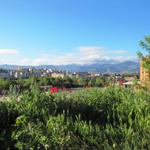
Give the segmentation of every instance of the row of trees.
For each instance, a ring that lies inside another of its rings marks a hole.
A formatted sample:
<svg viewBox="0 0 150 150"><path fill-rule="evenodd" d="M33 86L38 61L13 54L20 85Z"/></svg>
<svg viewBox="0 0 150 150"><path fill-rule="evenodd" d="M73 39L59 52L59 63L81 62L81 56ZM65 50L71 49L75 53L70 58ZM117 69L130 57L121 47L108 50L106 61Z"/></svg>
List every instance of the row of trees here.
<svg viewBox="0 0 150 150"><path fill-rule="evenodd" d="M32 85L37 84L35 85L42 86L51 86L60 88L64 87L68 88L79 87L101 87L109 85L111 82L112 81L102 77L88 78L81 78L69 77L67 76L63 78L41 77L39 78L35 77L31 77L27 79L7 80L9 79L0 78L0 91L8 90L12 87L17 86L19 86L20 90L27 89Z"/></svg>
<svg viewBox="0 0 150 150"><path fill-rule="evenodd" d="M8 71L4 69L0 68L0 73L7 73Z"/></svg>

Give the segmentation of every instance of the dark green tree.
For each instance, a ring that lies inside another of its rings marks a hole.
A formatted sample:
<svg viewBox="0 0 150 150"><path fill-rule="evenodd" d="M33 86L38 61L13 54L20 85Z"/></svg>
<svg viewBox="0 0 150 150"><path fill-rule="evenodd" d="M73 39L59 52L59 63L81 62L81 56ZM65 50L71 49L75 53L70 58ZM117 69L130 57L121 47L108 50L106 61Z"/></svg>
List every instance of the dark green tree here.
<svg viewBox="0 0 150 150"><path fill-rule="evenodd" d="M1 94L4 90L8 90L9 88L9 84L10 84L9 80L3 79L5 78L0 78L0 92Z"/></svg>

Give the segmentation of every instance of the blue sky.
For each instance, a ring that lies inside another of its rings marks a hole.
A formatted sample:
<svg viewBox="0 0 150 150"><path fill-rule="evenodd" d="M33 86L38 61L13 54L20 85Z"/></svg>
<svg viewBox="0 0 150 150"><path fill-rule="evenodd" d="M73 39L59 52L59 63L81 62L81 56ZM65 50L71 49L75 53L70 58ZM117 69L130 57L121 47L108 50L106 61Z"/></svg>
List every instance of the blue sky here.
<svg viewBox="0 0 150 150"><path fill-rule="evenodd" d="M28 64L36 65L45 64L67 64L72 63L83 64L94 63L104 59L111 59L119 61L132 60L136 58L136 52L140 49L138 44L140 40L144 38L144 36L150 34L150 16L149 18L150 10L149 8L150 4L150 0L12 0L0 0L0 64L19 64L23 65Z"/></svg>

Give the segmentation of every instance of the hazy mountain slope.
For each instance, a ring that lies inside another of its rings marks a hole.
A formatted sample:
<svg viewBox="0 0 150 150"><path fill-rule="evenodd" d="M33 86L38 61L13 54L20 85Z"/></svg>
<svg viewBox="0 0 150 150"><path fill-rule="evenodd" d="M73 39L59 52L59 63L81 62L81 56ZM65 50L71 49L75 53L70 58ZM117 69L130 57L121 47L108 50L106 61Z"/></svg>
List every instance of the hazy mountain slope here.
<svg viewBox="0 0 150 150"><path fill-rule="evenodd" d="M65 70L73 72L95 72L108 73L112 73L117 72L115 73L132 72L139 72L139 64L138 62L130 61L125 61L127 62L117 63L111 63L107 62L103 63L98 63L86 65L78 65L74 64L62 65L49 65L33 66L35 67L31 66L24 66L8 65L0 65L0 68L9 69L15 69L13 70L20 68L25 68L32 67L38 69L45 68L50 69Z"/></svg>

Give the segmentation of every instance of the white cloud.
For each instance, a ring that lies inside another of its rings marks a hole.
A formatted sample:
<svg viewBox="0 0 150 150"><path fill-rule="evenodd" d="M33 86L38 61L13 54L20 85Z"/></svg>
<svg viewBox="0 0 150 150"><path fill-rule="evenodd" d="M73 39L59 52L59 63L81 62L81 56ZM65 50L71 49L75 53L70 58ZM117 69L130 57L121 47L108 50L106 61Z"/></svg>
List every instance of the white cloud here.
<svg viewBox="0 0 150 150"><path fill-rule="evenodd" d="M19 54L19 51L14 49L0 49L0 55L14 55Z"/></svg>
<svg viewBox="0 0 150 150"><path fill-rule="evenodd" d="M122 61L131 60L134 58L127 55L128 51L124 50L117 50L111 51L107 49L100 47L95 47L91 46L91 47L82 46L72 50L72 51L65 53L60 52L62 51L50 51L46 53L43 51L44 53L41 52L37 57L33 58L31 58L27 57L20 53L16 50L1 49L0 51L0 55L3 55L0 60L0 64L8 63L9 64L29 65L37 65L50 64L54 65L67 64L88 64L100 62L104 60L115 60L119 62ZM126 54L126 57L123 56Z"/></svg>
<svg viewBox="0 0 150 150"><path fill-rule="evenodd" d="M32 59L32 64L34 65L47 64L51 64L55 65L62 64L88 64L95 63L99 62L103 60L115 60L120 62L121 61L125 61L130 59L131 60L133 58L125 57L121 56L121 54L124 54L128 52L129 51L124 50L120 50L110 51L104 48L100 47L78 47L72 51L63 55L61 53L60 55L57 53L46 54L42 54L37 58L33 60ZM115 53L115 56L112 56L112 54L114 55Z"/></svg>
<svg viewBox="0 0 150 150"><path fill-rule="evenodd" d="M44 54L38 55L40 56L32 60L27 60L31 62L29 63L35 65L47 64L51 64L55 65L62 64L87 64L91 63L96 59L100 59L100 57L103 57L105 53L104 54L104 49L99 47L78 47L72 51L65 54L60 54L57 52ZM23 64L23 61L22 62Z"/></svg>
<svg viewBox="0 0 150 150"><path fill-rule="evenodd" d="M0 64L15 64L17 61L19 65L20 62L20 52L18 50L14 49L0 49Z"/></svg>
<svg viewBox="0 0 150 150"><path fill-rule="evenodd" d="M136 61L137 59L137 58L133 56L125 56L127 57L121 56L116 56L114 57L110 57L111 60L114 60L118 62L131 61L129 60Z"/></svg>

